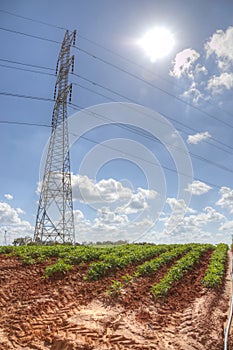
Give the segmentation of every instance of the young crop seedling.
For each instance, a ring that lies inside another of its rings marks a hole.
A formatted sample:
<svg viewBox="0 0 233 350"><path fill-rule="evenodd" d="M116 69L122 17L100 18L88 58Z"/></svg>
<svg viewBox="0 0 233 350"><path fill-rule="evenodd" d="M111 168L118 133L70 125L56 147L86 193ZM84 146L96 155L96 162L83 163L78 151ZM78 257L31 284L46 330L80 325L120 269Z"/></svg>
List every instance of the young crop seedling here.
<svg viewBox="0 0 233 350"><path fill-rule="evenodd" d="M109 296L114 297L120 294L121 294L123 288L123 284L119 281L115 280L112 280L112 283L106 291L106 292Z"/></svg>

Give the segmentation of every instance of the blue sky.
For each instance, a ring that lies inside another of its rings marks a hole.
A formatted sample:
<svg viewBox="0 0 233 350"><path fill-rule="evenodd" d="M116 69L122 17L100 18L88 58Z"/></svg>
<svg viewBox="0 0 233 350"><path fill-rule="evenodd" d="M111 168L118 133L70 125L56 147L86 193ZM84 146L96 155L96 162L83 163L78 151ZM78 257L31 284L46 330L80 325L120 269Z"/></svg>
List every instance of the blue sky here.
<svg viewBox="0 0 233 350"><path fill-rule="evenodd" d="M79 112L70 106L67 111L70 118L71 163L75 216L76 240L80 242L125 239L130 241L177 242L195 241L216 243L221 241L230 243L233 226L233 154L232 94L233 90L233 3L227 0L185 1L174 0L170 1L104 1L7 1L2 0L0 7L0 38L2 45L0 60L0 98L1 102L0 127L1 164L0 201L0 245L5 243L4 234L6 230L6 243L11 243L14 238L33 234L38 198L38 185L41 175L40 164L45 147L50 135L50 128L41 126L18 125L13 122L50 125L54 102L5 95L14 94L52 99L56 78L52 70L55 66L61 45L14 32L18 32L62 42L65 28L78 31L76 47L71 50L75 57L75 75L69 75L73 86L72 103L82 108ZM152 62L143 49L138 45L138 41L146 32L155 27L165 27L174 35L175 45L167 56Z"/></svg>

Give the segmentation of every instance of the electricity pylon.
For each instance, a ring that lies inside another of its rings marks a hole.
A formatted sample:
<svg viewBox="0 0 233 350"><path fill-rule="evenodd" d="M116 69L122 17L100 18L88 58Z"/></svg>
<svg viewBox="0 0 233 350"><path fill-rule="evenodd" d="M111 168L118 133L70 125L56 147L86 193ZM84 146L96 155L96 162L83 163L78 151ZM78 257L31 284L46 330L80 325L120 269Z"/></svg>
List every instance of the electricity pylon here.
<svg viewBox="0 0 233 350"><path fill-rule="evenodd" d="M49 142L48 150L38 208L34 236L34 241L40 243L52 242L65 243L75 243L75 238L71 180L69 144L68 132L67 109L67 100L69 94L69 102L71 102L72 84L68 84L68 77L70 69L74 70L74 56L70 57L70 49L72 44L75 45L76 30L72 34L67 30L64 37L58 59L56 69L57 79L54 94L55 104L52 117L52 127L51 136Z"/></svg>

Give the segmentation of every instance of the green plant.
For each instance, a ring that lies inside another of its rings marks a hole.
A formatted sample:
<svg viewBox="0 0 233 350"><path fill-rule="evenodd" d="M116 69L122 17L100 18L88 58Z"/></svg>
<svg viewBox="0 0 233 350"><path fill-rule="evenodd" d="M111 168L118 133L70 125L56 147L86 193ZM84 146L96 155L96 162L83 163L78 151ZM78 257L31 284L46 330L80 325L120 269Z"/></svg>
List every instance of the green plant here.
<svg viewBox="0 0 233 350"><path fill-rule="evenodd" d="M115 270L124 268L130 264L137 262L143 261L146 259L154 257L164 252L172 249L175 245L153 245L147 244L145 245L132 245L120 246L114 248L109 252L105 252L99 256L99 261L91 263L85 277L86 280L96 280L104 276L108 275L111 270L113 274Z"/></svg>
<svg viewBox="0 0 233 350"><path fill-rule="evenodd" d="M23 264L27 265L31 265L35 263L35 259L31 258L33 257L28 256L24 256L22 259Z"/></svg>
<svg viewBox="0 0 233 350"><path fill-rule="evenodd" d="M174 284L176 282L180 280L186 272L193 268L193 267L199 260L204 253L211 249L213 249L213 246L208 244L196 244L198 245L194 245L192 250L179 260L177 261L175 265L171 267L167 273L160 282L151 287L151 292L155 299L156 298L160 297L165 296Z"/></svg>
<svg viewBox="0 0 233 350"><path fill-rule="evenodd" d="M0 246L0 254L9 254L13 251L13 247L9 246Z"/></svg>
<svg viewBox="0 0 233 350"><path fill-rule="evenodd" d="M222 284L223 277L224 275L227 258L228 245L226 244L221 243L217 245L217 246L211 257L209 265L205 273L205 275L202 281L203 285L208 288L214 288Z"/></svg>
<svg viewBox="0 0 233 350"><path fill-rule="evenodd" d="M123 285L120 281L114 280L112 280L112 283L106 291L106 292L108 295L113 297L119 295L122 291Z"/></svg>
<svg viewBox="0 0 233 350"><path fill-rule="evenodd" d="M59 273L66 274L73 266L69 264L64 263L60 258L56 263L49 266L45 268L45 270L44 277L47 278L57 273Z"/></svg>
<svg viewBox="0 0 233 350"><path fill-rule="evenodd" d="M121 276L122 279L125 284L128 284L132 282L133 278L133 276L131 276L131 275L127 273L126 275Z"/></svg>

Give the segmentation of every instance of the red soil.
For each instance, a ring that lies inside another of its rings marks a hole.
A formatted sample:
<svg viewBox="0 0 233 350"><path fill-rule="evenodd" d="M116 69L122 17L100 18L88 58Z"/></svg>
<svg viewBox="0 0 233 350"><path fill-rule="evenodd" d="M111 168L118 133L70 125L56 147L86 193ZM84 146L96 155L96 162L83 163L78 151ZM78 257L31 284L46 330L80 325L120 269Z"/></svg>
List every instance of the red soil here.
<svg viewBox="0 0 233 350"><path fill-rule="evenodd" d="M224 280L224 284L220 289L213 291L204 289L201 284L211 253L207 253L201 260L199 264L178 283L173 288L167 297L155 302L150 293L150 286L161 279L169 267L161 269L158 274L137 279L128 285L119 296L112 298L107 296L105 292L111 283L112 278L117 279L127 273L133 273L135 265L116 272L115 276L107 277L95 282L84 282L83 277L87 269L87 265L76 266L66 275L48 279L44 279L43 274L46 263L31 265L23 265L17 258L0 256L0 350L24 349L57 350L76 350L87 349L101 350L124 349L189 350L193 349L200 350L206 349L211 350L223 349L224 330L230 299L231 286L230 279L230 266L228 266Z"/></svg>

